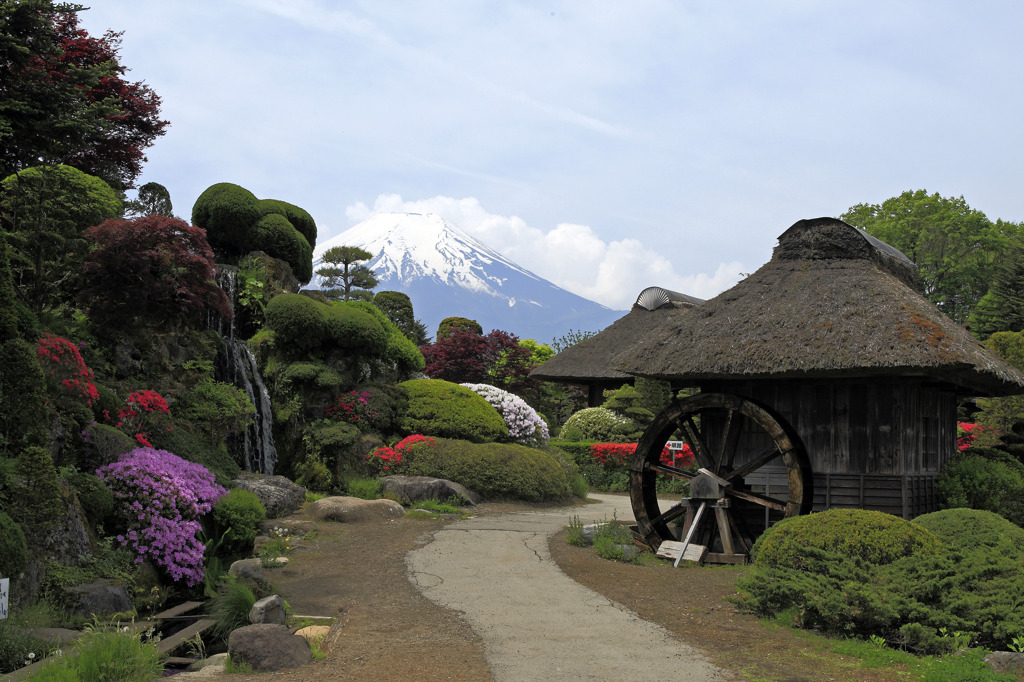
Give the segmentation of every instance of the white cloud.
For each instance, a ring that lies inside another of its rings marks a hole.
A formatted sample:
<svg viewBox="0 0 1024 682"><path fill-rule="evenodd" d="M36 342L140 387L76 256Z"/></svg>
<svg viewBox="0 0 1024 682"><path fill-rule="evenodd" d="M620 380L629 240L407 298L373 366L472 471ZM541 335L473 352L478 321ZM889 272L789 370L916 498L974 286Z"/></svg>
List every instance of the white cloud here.
<svg viewBox="0 0 1024 682"><path fill-rule="evenodd" d="M489 213L475 197L459 199L443 196L407 201L397 194L382 194L377 197L372 208L361 202L347 206L346 215L354 224L380 212L434 213L525 268L567 290L615 309L628 309L642 290L649 286L658 286L702 298L713 297L739 280L744 265L736 261L719 263L713 272L693 272L695 266L682 255L678 261L671 260L638 239L625 239L606 242L586 225L563 223L547 231L529 225L519 217Z"/></svg>

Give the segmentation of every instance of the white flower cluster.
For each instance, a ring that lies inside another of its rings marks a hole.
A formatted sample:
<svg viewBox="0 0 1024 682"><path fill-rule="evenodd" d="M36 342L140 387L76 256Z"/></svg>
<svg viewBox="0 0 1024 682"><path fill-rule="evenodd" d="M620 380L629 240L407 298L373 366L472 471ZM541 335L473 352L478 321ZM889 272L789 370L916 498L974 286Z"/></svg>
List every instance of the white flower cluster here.
<svg viewBox="0 0 1024 682"><path fill-rule="evenodd" d="M483 397L495 408L505 421L511 439L518 444L533 446L542 446L548 442L549 436L547 425L534 409L520 397L492 385L467 383L463 385Z"/></svg>

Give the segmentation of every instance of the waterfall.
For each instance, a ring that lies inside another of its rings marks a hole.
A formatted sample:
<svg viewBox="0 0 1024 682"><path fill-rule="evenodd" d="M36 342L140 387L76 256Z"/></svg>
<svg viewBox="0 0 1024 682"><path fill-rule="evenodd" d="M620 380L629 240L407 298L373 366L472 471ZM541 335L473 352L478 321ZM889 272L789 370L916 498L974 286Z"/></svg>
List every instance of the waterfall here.
<svg viewBox="0 0 1024 682"><path fill-rule="evenodd" d="M229 321L217 316L211 316L208 325L222 336L216 364L216 377L218 381L232 384L246 393L256 410L255 417L243 434L229 436L227 443L229 451L235 459L247 471L272 475L277 457L272 434L272 415L270 397L258 368L255 355L245 340L236 338L234 316ZM217 265L216 282L227 295L234 313L237 294L237 267L223 265Z"/></svg>

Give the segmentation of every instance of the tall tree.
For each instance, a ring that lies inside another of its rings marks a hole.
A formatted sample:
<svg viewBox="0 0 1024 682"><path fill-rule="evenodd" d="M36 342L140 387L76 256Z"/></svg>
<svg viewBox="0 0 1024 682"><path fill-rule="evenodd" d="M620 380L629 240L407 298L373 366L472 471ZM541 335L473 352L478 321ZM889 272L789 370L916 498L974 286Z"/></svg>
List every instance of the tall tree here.
<svg viewBox="0 0 1024 682"><path fill-rule="evenodd" d="M956 322L966 323L972 310L990 288L993 276L993 264L998 260L1006 245L1007 235L1002 232L1007 223L994 224L981 212L969 207L962 197L948 198L918 190L909 191L876 205L857 204L840 216L845 221L900 250L918 265L923 293Z"/></svg>
<svg viewBox="0 0 1024 682"><path fill-rule="evenodd" d="M362 248L351 246L338 246L327 250L320 259L324 265L315 272L320 278L322 291L327 298L333 300L349 300L353 299L372 300L371 290L379 283L373 272L366 266L360 263L372 258L372 254Z"/></svg>
<svg viewBox="0 0 1024 682"><path fill-rule="evenodd" d="M169 217L174 217L170 194L166 187L156 182L150 182L142 185L138 190L136 200L125 201L125 217L143 217L154 214Z"/></svg>
<svg viewBox="0 0 1024 682"><path fill-rule="evenodd" d="M970 316L971 330L978 338L984 340L996 332L1007 331L1018 332L1024 330L1024 241L1014 238L1010 242L1001 260L994 268L995 273L992 285Z"/></svg>
<svg viewBox="0 0 1024 682"><path fill-rule="evenodd" d="M120 33L110 31L95 39L78 26L77 13L82 6L42 0L0 0L0 174L5 176L41 162L49 165L66 164L100 177L119 190L132 186L145 160L144 152L163 132L168 123L159 118L160 99L147 84L125 80L126 67L119 62Z"/></svg>

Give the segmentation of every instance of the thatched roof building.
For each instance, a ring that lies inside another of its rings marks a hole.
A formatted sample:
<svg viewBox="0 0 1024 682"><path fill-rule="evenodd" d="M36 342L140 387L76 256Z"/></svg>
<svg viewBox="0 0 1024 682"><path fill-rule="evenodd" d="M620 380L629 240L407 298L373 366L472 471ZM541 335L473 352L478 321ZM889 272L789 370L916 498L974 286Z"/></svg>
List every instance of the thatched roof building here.
<svg viewBox="0 0 1024 682"><path fill-rule="evenodd" d="M594 405L599 404L603 389L616 388L633 381L634 377L614 368L619 357L630 352L632 346L643 338L646 329L651 328L653 318L671 317L702 303L702 299L654 286L643 290L627 314L602 331L562 351L529 373L531 377L544 380L585 385L589 390L589 404Z"/></svg>
<svg viewBox="0 0 1024 682"><path fill-rule="evenodd" d="M1024 392L1024 376L983 347L968 331L945 316L916 289L916 266L900 252L838 219L800 220L781 235L771 261L727 291L681 315L649 315L641 328L631 327L636 339L629 344L629 352L617 354L614 369L630 374L669 380L678 385L718 379L800 379L858 377L918 377L972 394L1005 395Z"/></svg>

